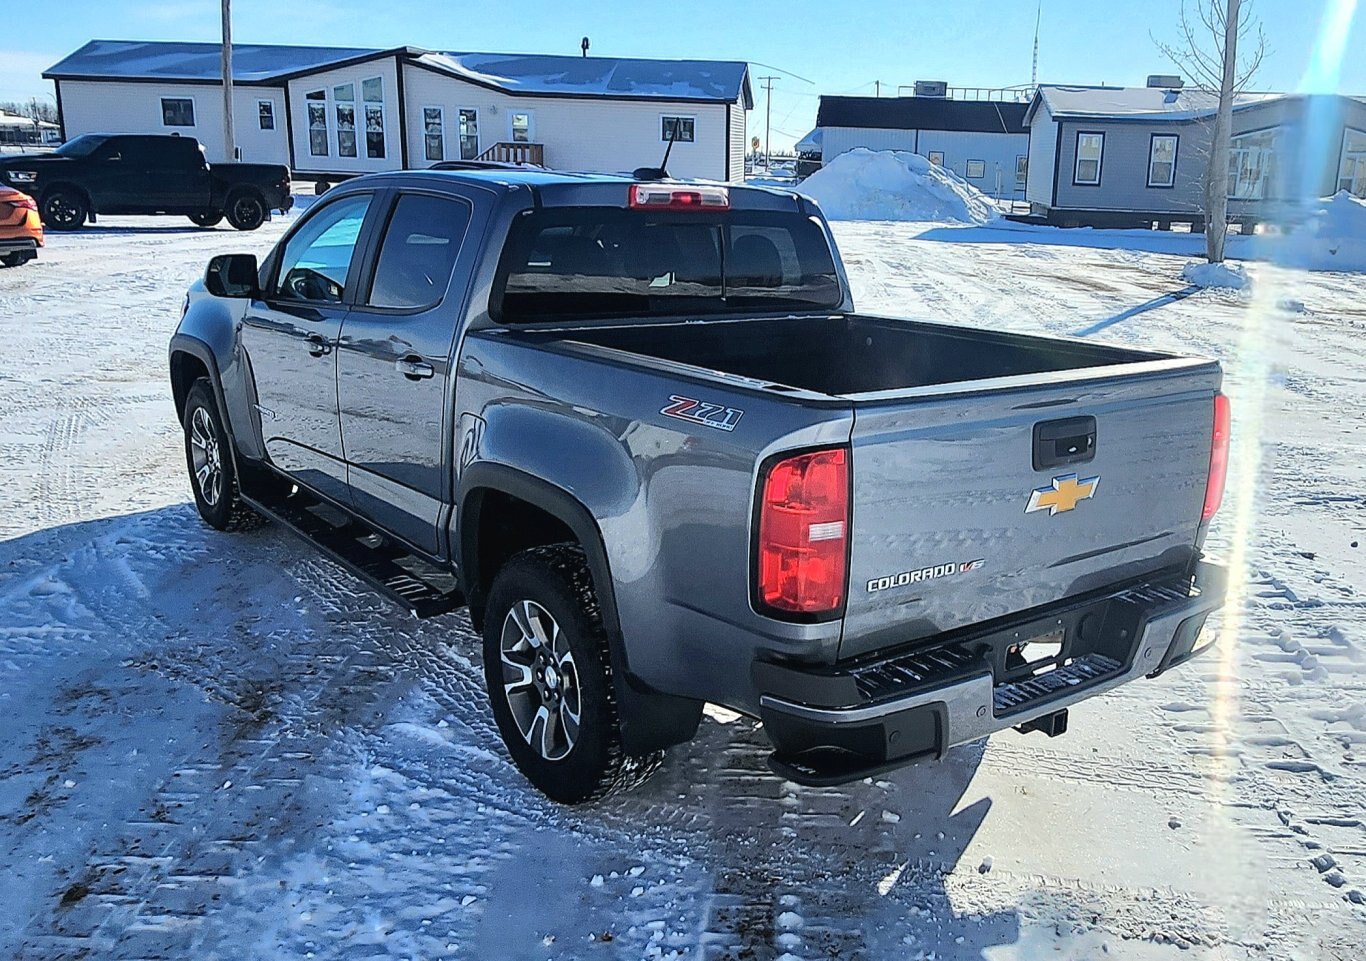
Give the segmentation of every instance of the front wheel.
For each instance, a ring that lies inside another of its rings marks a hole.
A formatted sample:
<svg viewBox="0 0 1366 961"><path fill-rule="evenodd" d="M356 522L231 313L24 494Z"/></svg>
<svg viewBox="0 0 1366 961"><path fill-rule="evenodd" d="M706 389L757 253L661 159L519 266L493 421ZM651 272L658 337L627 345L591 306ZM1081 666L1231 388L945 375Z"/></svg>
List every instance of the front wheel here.
<svg viewBox="0 0 1366 961"><path fill-rule="evenodd" d="M624 754L609 659L608 644L585 555L577 545L563 544L528 549L516 555L499 571L489 595L484 632L484 665L486 682L495 720L514 763L533 785L554 800L568 805L593 801L641 783L661 765L662 751L635 758Z"/></svg>
<svg viewBox="0 0 1366 961"><path fill-rule="evenodd" d="M248 191L241 191L229 197L226 214L229 222L235 229L244 231L255 230L265 222L268 212L264 201L259 195Z"/></svg>
<svg viewBox="0 0 1366 961"><path fill-rule="evenodd" d="M183 417L186 460L197 509L204 521L217 530L226 531L242 530L258 525L262 519L241 500L233 459L228 446L230 441L224 426L217 402L209 382L202 378L193 384L187 396Z"/></svg>
<svg viewBox="0 0 1366 961"><path fill-rule="evenodd" d="M223 211L208 211L188 215L191 222L200 227L207 228L215 226L223 220L224 216Z"/></svg>
<svg viewBox="0 0 1366 961"><path fill-rule="evenodd" d="M73 231L81 228L88 218L89 207L83 195L72 189L60 187L44 195L41 207L42 220L45 225L56 230Z"/></svg>

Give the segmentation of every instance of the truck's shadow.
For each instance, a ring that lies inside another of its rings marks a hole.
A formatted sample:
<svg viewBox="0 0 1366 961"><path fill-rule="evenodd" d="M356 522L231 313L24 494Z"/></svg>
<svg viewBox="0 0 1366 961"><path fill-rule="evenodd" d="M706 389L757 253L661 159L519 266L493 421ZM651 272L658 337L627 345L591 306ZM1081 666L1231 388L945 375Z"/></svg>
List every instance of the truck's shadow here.
<svg viewBox="0 0 1366 961"><path fill-rule="evenodd" d="M345 946L262 910L287 886L297 911L354 913L361 902L390 918L422 918L421 909L469 887L480 900L442 919L466 958L544 957L543 933L562 931L558 956L639 957L651 933L643 918L665 917L677 944L702 959L803 957L984 959L988 949L1020 939L1016 912L956 908L949 889L978 883L982 855L962 860L993 804L973 788L982 745L955 749L944 761L839 788L801 789L767 773L765 741L753 721L708 719L695 742L675 750L661 773L637 793L569 812L531 792L507 761L486 714L478 641L461 615L421 623L399 613L292 537L274 529L233 537L207 531L186 504L154 511L40 531L0 543L0 656L35 681L14 689L5 709L23 719L0 756L0 769L15 772L10 796L83 780L77 769L117 768L129 745L128 714L163 699L140 723L152 732L182 714L217 718L145 751L169 753L159 765L129 769L121 792L76 805L59 801L25 819L0 820L0 849L17 855L44 849L44 866L17 880L29 889L11 928L22 948L52 937L104 937L107 956L123 956L121 912L159 913L166 886L106 869L138 851L151 816L166 870L200 878L204 903L198 925L168 930L162 954L221 947L239 937L269 938L278 958L342 956ZM71 725L90 735L70 757L30 766L47 734ZM232 884L222 887L202 866L207 838L250 838L240 858L208 852ZM108 708L73 721L64 691L76 684L107 693ZM591 887L586 879L604 863L626 868L642 859L649 870L636 896L631 878ZM83 935L80 912L49 910L78 879L90 889L92 931ZM387 936L391 950L422 953L424 927L401 919ZM586 932L615 929L618 951L589 940ZM199 777L212 801L187 802ZM384 818L365 817L382 799Z"/></svg>

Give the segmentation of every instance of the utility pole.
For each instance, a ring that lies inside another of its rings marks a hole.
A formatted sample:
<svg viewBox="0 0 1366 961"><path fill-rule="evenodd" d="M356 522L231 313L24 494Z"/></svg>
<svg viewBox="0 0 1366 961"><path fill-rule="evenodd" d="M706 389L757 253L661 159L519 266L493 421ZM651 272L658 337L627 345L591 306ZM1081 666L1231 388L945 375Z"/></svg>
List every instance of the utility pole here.
<svg viewBox="0 0 1366 961"><path fill-rule="evenodd" d="M221 0L222 26L222 48L221 63L224 104L224 135L226 160L231 161L237 160L235 138L233 78L232 65L231 0Z"/></svg>
<svg viewBox="0 0 1366 961"><path fill-rule="evenodd" d="M875 97L880 97L880 80L875 80Z"/></svg>
<svg viewBox="0 0 1366 961"><path fill-rule="evenodd" d="M758 78L763 84L766 94L766 121L764 145L765 159L765 168L769 166L771 156L770 141L771 119L771 102L773 82L781 78L771 75Z"/></svg>

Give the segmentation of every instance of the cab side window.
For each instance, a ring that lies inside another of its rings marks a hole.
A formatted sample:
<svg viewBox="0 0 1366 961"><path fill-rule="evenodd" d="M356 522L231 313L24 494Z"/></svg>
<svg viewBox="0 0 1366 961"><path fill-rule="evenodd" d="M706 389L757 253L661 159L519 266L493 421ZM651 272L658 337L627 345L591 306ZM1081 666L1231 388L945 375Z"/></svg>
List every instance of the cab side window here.
<svg viewBox="0 0 1366 961"><path fill-rule="evenodd" d="M384 235L368 300L369 306L396 309L420 309L434 306L441 301L450 282L456 257L471 217L470 205L455 199L412 194L400 195Z"/></svg>
<svg viewBox="0 0 1366 961"><path fill-rule="evenodd" d="M315 303L334 304L342 302L346 293L345 287L361 229L371 201L371 195L359 195L335 201L305 222L288 241L281 256L274 295L282 299Z"/></svg>

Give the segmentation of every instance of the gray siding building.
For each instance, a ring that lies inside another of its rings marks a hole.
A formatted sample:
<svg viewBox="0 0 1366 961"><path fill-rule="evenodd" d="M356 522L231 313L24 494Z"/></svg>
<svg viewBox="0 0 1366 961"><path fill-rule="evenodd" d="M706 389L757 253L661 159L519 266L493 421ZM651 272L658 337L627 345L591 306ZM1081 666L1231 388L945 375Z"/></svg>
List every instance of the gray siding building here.
<svg viewBox="0 0 1366 961"><path fill-rule="evenodd" d="M819 151L822 163L829 163L834 157L857 148L907 151L919 154L951 170L988 195L1000 199L1023 198L1029 135L1024 123L1027 102L954 100L948 97L913 96L889 98L821 95L816 128L797 147L803 155Z"/></svg>
<svg viewBox="0 0 1366 961"><path fill-rule="evenodd" d="M1157 85L1141 88L1040 86L1025 118L1030 133L1027 196L1033 215L1067 226L1132 227L1187 222L1202 229L1203 183L1208 168L1212 122L1218 95L1202 90ZM1230 218L1247 225L1291 213L1299 200L1346 191L1366 198L1366 100L1351 97L1244 94L1235 103L1230 158Z"/></svg>

